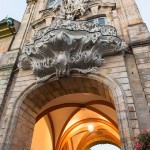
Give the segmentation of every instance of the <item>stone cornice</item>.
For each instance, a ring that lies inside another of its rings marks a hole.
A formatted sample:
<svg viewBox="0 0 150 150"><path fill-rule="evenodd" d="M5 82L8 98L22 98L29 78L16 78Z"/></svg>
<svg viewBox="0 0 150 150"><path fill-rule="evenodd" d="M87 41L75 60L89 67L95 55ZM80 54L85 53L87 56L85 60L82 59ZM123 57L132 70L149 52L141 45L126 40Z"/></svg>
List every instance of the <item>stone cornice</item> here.
<svg viewBox="0 0 150 150"><path fill-rule="evenodd" d="M10 36L16 34L17 31L19 27L20 23L18 21L14 20L12 25L10 25L7 19L3 19L5 20L1 21L0 26L0 39L3 38L8 37L6 36Z"/></svg>
<svg viewBox="0 0 150 150"><path fill-rule="evenodd" d="M150 45L150 39L146 39L148 40L140 41L136 41L129 44L130 47L133 48L137 47Z"/></svg>
<svg viewBox="0 0 150 150"><path fill-rule="evenodd" d="M37 2L37 0L26 0L26 3L29 4Z"/></svg>

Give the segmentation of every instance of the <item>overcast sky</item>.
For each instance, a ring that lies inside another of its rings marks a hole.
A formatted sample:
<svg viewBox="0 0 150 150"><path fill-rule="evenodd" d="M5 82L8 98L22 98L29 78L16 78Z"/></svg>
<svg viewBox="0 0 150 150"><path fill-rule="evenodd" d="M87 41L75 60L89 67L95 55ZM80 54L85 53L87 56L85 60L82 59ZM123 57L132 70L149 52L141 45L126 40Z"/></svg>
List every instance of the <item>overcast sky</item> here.
<svg viewBox="0 0 150 150"><path fill-rule="evenodd" d="M8 16L9 17L11 17L19 21L23 20L22 19L23 14L26 6L26 0L0 0L0 20L1 20ZM147 25L149 29L150 32L150 0L136 0L137 3L142 16L144 21ZM108 147L106 148L105 146L104 150L118 150L118 147L117 149ZM91 150L97 150L99 149L97 145L97 149L96 147ZM103 150L102 148L101 150Z"/></svg>

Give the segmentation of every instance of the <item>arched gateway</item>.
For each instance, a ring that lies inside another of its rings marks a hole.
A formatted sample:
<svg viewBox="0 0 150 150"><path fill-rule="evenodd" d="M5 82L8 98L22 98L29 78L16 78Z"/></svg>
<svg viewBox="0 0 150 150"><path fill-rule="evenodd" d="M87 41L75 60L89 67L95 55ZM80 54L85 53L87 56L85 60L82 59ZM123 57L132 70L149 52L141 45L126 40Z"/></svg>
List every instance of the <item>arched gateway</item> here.
<svg viewBox="0 0 150 150"><path fill-rule="evenodd" d="M37 148L44 150L87 150L97 144L103 144L107 143L112 144L123 150L134 150L133 138L143 129L150 129L149 96L150 98L149 79L149 34L140 16L137 8L133 0L53 0L27 0L27 6L21 26L10 49L4 56L6 60L0 64L0 75L2 75L0 85L0 150L37 150Z"/></svg>
<svg viewBox="0 0 150 150"><path fill-rule="evenodd" d="M132 134L130 131L130 126L128 120L129 115L125 112L126 104L126 99L125 94L123 90L119 85L117 81L114 81L99 74L90 74L87 76L82 76L76 74L69 77L57 78L51 79L51 80L41 84L33 83L24 90L19 94L13 107L13 111L11 113L8 124L4 124L10 126L10 123L14 125L7 129L7 134L4 138L5 141L10 140L12 145L4 145L3 149L7 148L16 149L30 149L31 142L36 142L32 140L35 123L43 117L45 116L45 119L49 125L49 132L51 139L52 149L56 150L71 149L69 143L73 139L75 143L74 148L80 150L89 148L89 146L93 145L99 142L102 143L110 143L118 146L124 149L132 147L132 144L130 143ZM94 127L94 131L89 133L88 129L88 125L93 123ZM42 132L43 129L39 128Z"/></svg>

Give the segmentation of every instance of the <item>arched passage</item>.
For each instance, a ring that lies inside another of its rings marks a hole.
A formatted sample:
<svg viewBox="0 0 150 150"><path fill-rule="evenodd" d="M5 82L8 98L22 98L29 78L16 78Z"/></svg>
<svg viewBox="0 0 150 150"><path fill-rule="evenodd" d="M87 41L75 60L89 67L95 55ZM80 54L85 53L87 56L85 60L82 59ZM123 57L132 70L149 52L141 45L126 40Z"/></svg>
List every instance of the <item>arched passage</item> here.
<svg viewBox="0 0 150 150"><path fill-rule="evenodd" d="M15 128L12 133L12 143L11 145L12 149L21 148L25 147L25 148L29 149L31 145L32 137L35 123L41 118L46 115L47 115L49 119L49 123L51 127L51 134L53 149L60 150L67 146L71 142L70 138L74 137L79 134L79 131L83 133L82 137L87 135L87 126L91 121L95 126L95 130L93 134L89 135L89 142L92 137L99 136L99 133L103 132L108 139L115 140L116 145L120 146L120 140L118 128L117 124L122 125L120 113L124 107L118 107L125 105L122 92L118 87L116 83L99 77L95 78L89 76L89 78L81 77L72 77L57 79L49 82L32 86L27 89L18 99L15 106L17 110L13 115L17 119L16 123ZM119 128L121 133L120 136L127 140L131 135L124 135L123 128ZM82 116L78 121L77 117L84 113L82 112L85 111L86 116ZM125 112L123 120L127 123L127 114ZM59 114L65 113L65 119L61 118ZM61 125L57 126L59 119L63 119L62 120ZM127 147L126 143L121 142L122 147ZM129 133L129 129L127 125L125 130ZM58 120L54 118L58 115ZM85 145L81 146L83 147L87 144L85 140ZM78 145L81 145L79 141L78 140ZM114 134L111 134L112 129ZM117 112L117 118L116 115L116 110ZM10 119L13 121L14 118ZM104 131L99 131L102 129ZM11 130L7 131L10 132Z"/></svg>

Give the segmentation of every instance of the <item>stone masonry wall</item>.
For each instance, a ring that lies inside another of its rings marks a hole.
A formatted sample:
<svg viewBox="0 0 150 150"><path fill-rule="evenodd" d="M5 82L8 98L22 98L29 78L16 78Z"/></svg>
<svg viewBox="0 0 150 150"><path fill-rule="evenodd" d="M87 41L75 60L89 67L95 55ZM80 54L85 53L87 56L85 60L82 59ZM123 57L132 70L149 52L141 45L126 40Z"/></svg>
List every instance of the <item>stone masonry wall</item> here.
<svg viewBox="0 0 150 150"><path fill-rule="evenodd" d="M116 112L121 114L121 119L120 117L119 123L121 121L123 126L119 126L123 131L123 135L121 136L127 137L125 138L130 140L124 141L126 146L127 144L128 146L128 150L133 148L132 147L132 142L130 138L134 136L139 132L139 128L138 124L137 117L135 110L134 102L133 100L130 86L127 72L125 64L124 57L121 55L117 55L119 56L114 56L106 57L103 65L100 69L98 73L114 81L119 85L122 90L124 94L124 99L119 99L120 103L116 107L118 111ZM3 128L2 128L0 136L2 140L1 139L1 144L4 142L7 146L8 142L4 137L5 135L4 133L8 134L11 138L12 134L11 136L12 133L7 133L8 127L10 126L9 121L13 112L18 110L20 108L14 108L16 101L18 101L17 97L27 89L31 84L35 82L34 76L32 74L31 76L32 71L24 71L20 70L15 76L14 81L10 88L9 94L9 98L5 106L5 113L3 113ZM28 111L26 111L31 107L27 106L30 107L26 109L22 112L22 117L30 115L33 111L29 110L30 114L27 115ZM11 127L15 129L16 124L16 120L15 123L11 124ZM128 125L131 127L129 132L127 128L127 127ZM20 134L22 129L20 127L20 131L16 131ZM126 121L125 116L127 116L127 120ZM29 144L31 142L25 141ZM30 105L30 104L31 103L27 104Z"/></svg>
<svg viewBox="0 0 150 150"><path fill-rule="evenodd" d="M122 116L121 121L124 122L123 131L124 136L128 137L132 137L136 135L139 131L139 129L149 129L149 119L142 119L143 115L150 119L148 105L150 106L150 85L149 81L150 75L150 46L146 45L141 45L135 47L131 46L134 55L128 54L125 58L120 54L117 56L110 56L105 58L104 65L100 68L99 73L102 75L111 79L119 84L124 94L124 100L121 100L119 106ZM39 11L45 9L46 5L43 1L27 1L29 2L23 18L23 20L19 31L16 36L10 52L8 52L4 55L5 61L1 64L0 69L0 110L2 114L2 118L0 121L2 121L0 133L0 144L11 145L12 133L7 133L7 131L10 127L15 129L17 120L14 124L9 123L12 113L19 110L13 107L17 100L18 96L35 81L34 77L31 71L24 71L20 70L17 73L15 69L14 71L14 66L17 59L18 53L21 52L22 48L38 29L33 29L31 26L32 23L43 17ZM117 29L120 37L125 40L129 44L139 41L149 40L149 33L146 27L142 22L142 20L134 0L116 0L117 5L117 9L110 13L112 23ZM128 150L132 148L132 142L130 138L128 141L123 141L128 143ZM22 117L28 116L27 108L21 113ZM131 127L130 132L126 130L127 124ZM49 24L49 17L45 18L47 24ZM124 117L127 115L128 122L125 122ZM8 86L10 80L13 80L12 84ZM127 106L124 108L121 101ZM22 129L18 130L18 134L20 134Z"/></svg>
<svg viewBox="0 0 150 150"><path fill-rule="evenodd" d="M138 72L137 73L139 77L139 81L138 84L134 84L133 82L134 90L136 87L137 93L135 96L135 102L137 105L137 111L140 117L138 121L142 123L141 124L140 128L143 129L149 129L150 131L150 125L149 127L150 121L150 117L149 100L150 88L149 83L150 71L150 34L145 24L136 24L138 25L130 26L129 25L128 29L130 40L130 42L131 48L133 52L133 58L135 62L136 66L135 66ZM143 119L146 117L148 119ZM138 86L139 85L141 86Z"/></svg>
<svg viewBox="0 0 150 150"><path fill-rule="evenodd" d="M1 120L1 115L3 111L3 109L5 105L6 99L5 101L5 96L10 85L8 84L11 84L11 81L13 77L13 71L15 71L14 68L14 64L15 66L16 59L18 55L18 51L14 51L10 52L11 51L7 52L4 54L3 55L1 59L0 68L0 122Z"/></svg>
<svg viewBox="0 0 150 150"><path fill-rule="evenodd" d="M150 111L150 46L141 46L137 48L133 48L134 56L135 54L135 58L137 65L137 69L138 67L140 77L144 92L145 92L145 94L149 108Z"/></svg>

